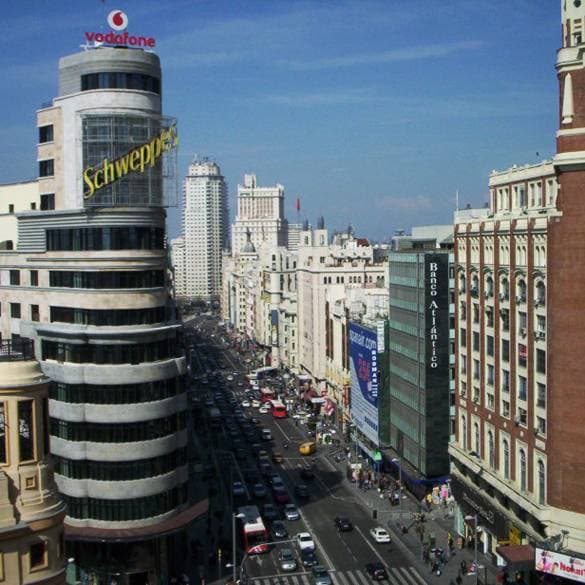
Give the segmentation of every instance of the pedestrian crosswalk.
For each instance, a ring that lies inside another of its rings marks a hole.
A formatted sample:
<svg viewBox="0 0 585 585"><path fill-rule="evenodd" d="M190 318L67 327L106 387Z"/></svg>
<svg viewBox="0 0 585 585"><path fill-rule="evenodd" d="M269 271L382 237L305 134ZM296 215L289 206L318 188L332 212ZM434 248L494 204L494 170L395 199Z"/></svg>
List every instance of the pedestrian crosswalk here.
<svg viewBox="0 0 585 585"><path fill-rule="evenodd" d="M286 574L273 575L264 577L249 577L247 581L247 585L313 585L313 581L309 572ZM427 581L422 577L414 567L388 567L388 582L391 585L427 585ZM341 571L330 571L331 578L334 585L372 585L373 581L365 571L359 570L345 570Z"/></svg>

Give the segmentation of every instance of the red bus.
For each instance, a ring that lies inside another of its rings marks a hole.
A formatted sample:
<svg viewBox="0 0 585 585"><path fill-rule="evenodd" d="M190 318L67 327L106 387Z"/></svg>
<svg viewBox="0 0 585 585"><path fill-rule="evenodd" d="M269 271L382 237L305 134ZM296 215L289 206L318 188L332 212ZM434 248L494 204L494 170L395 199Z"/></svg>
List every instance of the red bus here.
<svg viewBox="0 0 585 585"><path fill-rule="evenodd" d="M277 400L272 400L271 404L272 406L272 414L274 418L286 418L287 414L286 406L281 401Z"/></svg>
<svg viewBox="0 0 585 585"><path fill-rule="evenodd" d="M276 395L275 391L269 388L263 388L260 390L261 396L261 402L264 403L275 400Z"/></svg>
<svg viewBox="0 0 585 585"><path fill-rule="evenodd" d="M257 506L250 505L238 508L238 516L240 520L241 530L241 535L243 550L248 554L258 554L268 552L269 548L268 541L268 533L260 514Z"/></svg>

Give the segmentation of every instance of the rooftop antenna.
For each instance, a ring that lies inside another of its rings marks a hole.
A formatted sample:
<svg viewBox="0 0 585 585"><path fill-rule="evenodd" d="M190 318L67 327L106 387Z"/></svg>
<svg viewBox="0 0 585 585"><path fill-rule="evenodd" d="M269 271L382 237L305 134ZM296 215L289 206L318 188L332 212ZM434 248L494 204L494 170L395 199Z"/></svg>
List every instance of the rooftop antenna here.
<svg viewBox="0 0 585 585"><path fill-rule="evenodd" d="M459 209L459 192L460 191L456 190L456 211L460 210Z"/></svg>
<svg viewBox="0 0 585 585"><path fill-rule="evenodd" d="M297 224L300 224L300 214L301 206L300 197L297 196L296 201L297 220Z"/></svg>

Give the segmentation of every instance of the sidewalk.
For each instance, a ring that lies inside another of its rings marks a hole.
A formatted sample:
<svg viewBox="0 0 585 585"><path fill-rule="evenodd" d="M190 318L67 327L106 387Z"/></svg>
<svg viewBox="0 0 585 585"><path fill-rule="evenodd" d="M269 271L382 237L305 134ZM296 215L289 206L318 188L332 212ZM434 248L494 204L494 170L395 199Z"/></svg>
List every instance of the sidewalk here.
<svg viewBox="0 0 585 585"><path fill-rule="evenodd" d="M377 489L373 488L367 490L361 489L347 478L345 473L347 461L336 462L329 456L331 462L344 474L344 480L364 505L372 511L376 511L380 525L386 527L392 536L393 545L409 558L424 579L429 583L437 583L437 585L445 585L456 583L464 561L467 568L474 561L474 550L466 548L460 549L455 546L449 555L448 538L449 532L457 541L452 514L441 504L432 506L429 513L424 508L425 521L421 523L424 528L423 535L426 543L431 543L434 536L435 547L444 550L447 558L441 569L441 575L432 574L429 562L423 560L423 545L420 534L416 531L417 525L415 516L421 509L420 503L411 494L405 493L402 500L402 521L400 506L391 506L387 497L381 497ZM478 552L478 562L480 566L479 581L482 585L486 582L490 585L495 585L498 570L483 553ZM463 585L475 585L475 575L465 572L461 577ZM404 534L400 526L406 526L408 530Z"/></svg>

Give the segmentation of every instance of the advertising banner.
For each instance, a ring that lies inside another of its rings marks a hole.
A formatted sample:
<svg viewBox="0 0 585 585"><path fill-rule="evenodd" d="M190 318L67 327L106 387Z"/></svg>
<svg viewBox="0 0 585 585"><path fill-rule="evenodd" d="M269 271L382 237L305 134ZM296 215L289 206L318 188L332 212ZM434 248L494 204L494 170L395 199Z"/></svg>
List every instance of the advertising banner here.
<svg viewBox="0 0 585 585"><path fill-rule="evenodd" d="M351 392L350 397L352 422L356 425L360 432L370 439L375 445L379 445L378 427L378 354L377 333L354 323L349 324L349 343L351 382Z"/></svg>
<svg viewBox="0 0 585 585"><path fill-rule="evenodd" d="M425 303L426 377L427 387L447 387L449 379L449 333L448 256L444 254L426 254L425 259L426 284L425 297Z"/></svg>
<svg viewBox="0 0 585 585"><path fill-rule="evenodd" d="M535 570L572 580L579 583L585 583L585 559L573 557L558 552L546 550L537 547L535 550Z"/></svg>
<svg viewBox="0 0 585 585"><path fill-rule="evenodd" d="M278 310L271 310L271 346L278 346Z"/></svg>
<svg viewBox="0 0 585 585"><path fill-rule="evenodd" d="M80 179L83 191L83 206L88 207L148 207L177 205L177 156L178 139L176 119L154 115L146 116L127 114L85 114L81 116L82 134L82 150L83 160Z"/></svg>

